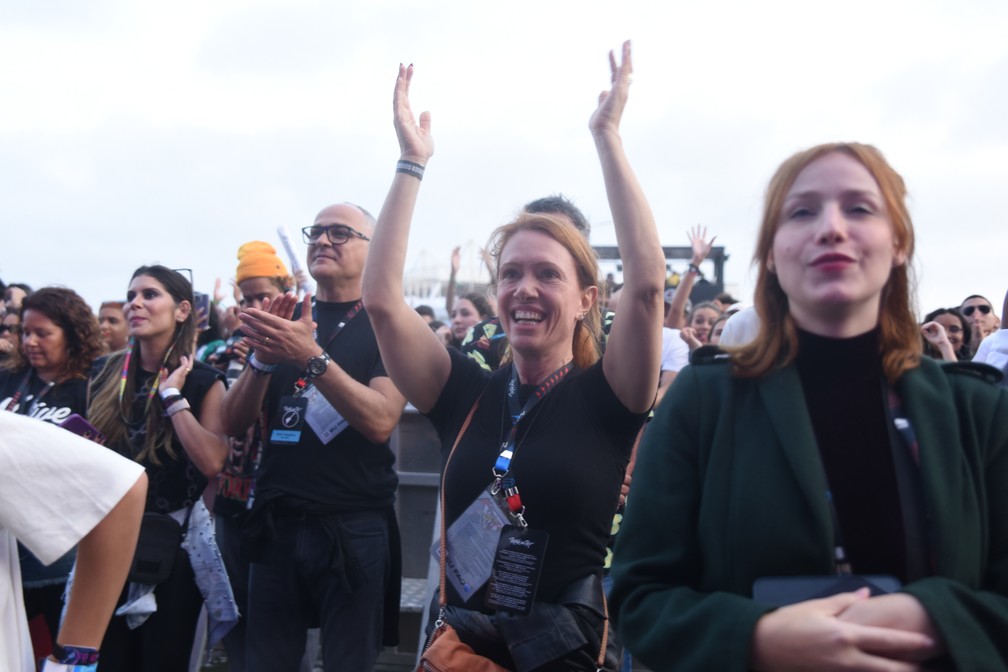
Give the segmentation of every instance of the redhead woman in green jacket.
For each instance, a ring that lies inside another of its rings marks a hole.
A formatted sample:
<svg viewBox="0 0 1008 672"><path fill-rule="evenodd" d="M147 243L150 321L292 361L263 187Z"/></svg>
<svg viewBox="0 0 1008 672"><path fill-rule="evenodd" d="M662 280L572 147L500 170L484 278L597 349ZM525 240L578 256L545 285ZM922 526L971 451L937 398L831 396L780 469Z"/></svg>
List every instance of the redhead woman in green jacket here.
<svg viewBox="0 0 1008 672"><path fill-rule="evenodd" d="M769 185L755 257L758 273L755 303L762 322L758 339L717 362L685 368L668 392L642 440L633 485L615 554L611 605L617 628L632 652L655 670L991 670L1008 668L1008 402L983 367L967 364L940 365L922 357L907 272L915 243L902 180L874 147L857 144L829 144L798 153L782 164Z"/></svg>

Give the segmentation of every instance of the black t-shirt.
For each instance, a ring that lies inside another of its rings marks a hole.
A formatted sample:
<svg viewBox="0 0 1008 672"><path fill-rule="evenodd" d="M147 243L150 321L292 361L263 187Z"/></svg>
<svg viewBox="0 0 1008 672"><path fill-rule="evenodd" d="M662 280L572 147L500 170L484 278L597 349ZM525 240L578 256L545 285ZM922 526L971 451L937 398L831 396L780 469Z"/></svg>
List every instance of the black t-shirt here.
<svg viewBox="0 0 1008 672"><path fill-rule="evenodd" d="M208 483L207 479L189 458L176 433L173 433L172 446L173 458L163 446L155 450L156 464L149 457L139 461L145 467L148 480L148 489L146 510L165 513L191 506L202 494ZM146 414L148 395L156 374L139 369L136 374L135 391L130 413L126 439L117 446L109 446L125 457L135 460L143 448L146 435L147 419ZM215 382L224 380L224 374L208 365L196 361L180 392L189 403L193 415L199 420L205 395ZM160 404L155 400L149 412L160 412ZM95 364L95 371L101 371L105 360L101 360ZM118 371L114 381L106 384L118 384ZM166 424L172 422L165 417Z"/></svg>
<svg viewBox="0 0 1008 672"><path fill-rule="evenodd" d="M284 506L322 511L350 511L389 508L394 502L398 478L393 468L394 457L387 441L380 444L372 443L352 426L348 426L325 445L309 425L304 423L298 445L284 445L267 442L256 477L256 497L281 499ZM387 377L369 319L362 308L331 341L338 325L357 302L334 303L317 301L315 320L318 326L318 339L335 363L355 380L366 385L374 378ZM265 403L267 436L282 397L293 394L295 382L304 371L291 365L280 365L271 377Z"/></svg>
<svg viewBox="0 0 1008 672"><path fill-rule="evenodd" d="M0 409L11 411L58 425L74 413L86 415L87 380L83 378L66 380L51 387L40 379L33 368L19 371L8 371L0 372ZM13 399L21 389L22 393L17 402Z"/></svg>
<svg viewBox="0 0 1008 672"><path fill-rule="evenodd" d="M634 440L647 415L631 413L618 399L603 374L601 361L586 369L573 369L520 423L509 475L515 478L530 527L548 532L549 540L536 600L550 603L573 581L602 571L607 540ZM428 415L442 440L442 459L446 459L464 419L478 396L480 404L448 467L445 480L446 522L449 527L492 481L492 469L509 430L506 389L511 373L510 365L489 375L478 364L459 352L451 351L452 372L435 406ZM482 590L465 603L449 585L448 603L484 611ZM534 386L522 386L528 394Z"/></svg>

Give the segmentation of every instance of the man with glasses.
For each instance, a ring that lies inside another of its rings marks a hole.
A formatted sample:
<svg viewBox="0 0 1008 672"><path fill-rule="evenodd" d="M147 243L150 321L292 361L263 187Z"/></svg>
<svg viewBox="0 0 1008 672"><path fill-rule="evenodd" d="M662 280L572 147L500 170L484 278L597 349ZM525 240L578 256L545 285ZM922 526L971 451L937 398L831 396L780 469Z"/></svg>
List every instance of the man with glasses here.
<svg viewBox="0 0 1008 672"><path fill-rule="evenodd" d="M307 269L318 285L316 301L305 300L295 311L296 298L289 294L274 300L266 310L249 309L241 315L242 327L252 351L247 366L225 397L223 409L225 428L232 436L242 434L264 408L266 445L256 477L246 536L252 552L245 665L250 672L296 672L304 650L306 628L320 626L322 655L326 670L372 670L382 644L396 644L401 561L393 507L397 479L388 440L406 403L385 372L367 314L360 303L362 273L375 218L360 207L345 203L324 208L302 234L308 246Z"/></svg>
<svg viewBox="0 0 1008 672"><path fill-rule="evenodd" d="M960 311L966 319L971 329L970 349L975 353L983 339L998 329L1000 320L994 312L991 302L983 296L977 295L970 295L961 304Z"/></svg>

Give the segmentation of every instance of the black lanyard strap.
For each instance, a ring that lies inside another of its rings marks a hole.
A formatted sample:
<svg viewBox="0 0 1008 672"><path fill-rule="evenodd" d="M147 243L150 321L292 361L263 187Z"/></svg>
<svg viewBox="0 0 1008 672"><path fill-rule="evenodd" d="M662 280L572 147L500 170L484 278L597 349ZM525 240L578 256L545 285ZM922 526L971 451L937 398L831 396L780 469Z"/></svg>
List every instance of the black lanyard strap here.
<svg viewBox="0 0 1008 672"><path fill-rule="evenodd" d="M509 510L523 528L528 526L523 516L525 510L514 477L508 477L511 462L517 449L517 434L519 422L528 415L573 368L573 362L569 362L548 376L536 388L522 406L519 400L519 381L516 368L512 362L511 374L507 390L507 399L511 421L511 427L506 440L502 441L500 453L492 469L494 481L490 492L496 496L503 491Z"/></svg>
<svg viewBox="0 0 1008 672"><path fill-rule="evenodd" d="M29 389L31 376L36 371L32 368L29 368L22 380L16 392L5 407L8 410L14 411L17 407L20 400ZM38 394L34 396L33 401L30 407L26 406L22 409L18 409L18 413L23 415L32 416L37 408L38 404L56 385L55 381L50 381L45 386Z"/></svg>
<svg viewBox="0 0 1008 672"><path fill-rule="evenodd" d="M344 316L328 339L323 347L323 351L328 351L329 347L346 326L363 308L362 300L358 300L347 312ZM308 384L308 372L306 368L294 383L294 395L298 396L303 393ZM313 299L312 306L312 315L313 321L317 324L317 307ZM318 331L317 326L313 331L314 340L321 345L318 338Z"/></svg>

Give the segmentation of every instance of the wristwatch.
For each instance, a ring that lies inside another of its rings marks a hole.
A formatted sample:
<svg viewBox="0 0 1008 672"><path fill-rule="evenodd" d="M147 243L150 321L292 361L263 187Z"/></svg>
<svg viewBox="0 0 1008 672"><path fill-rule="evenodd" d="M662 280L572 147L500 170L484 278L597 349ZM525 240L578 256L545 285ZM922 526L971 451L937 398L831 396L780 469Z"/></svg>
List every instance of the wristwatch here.
<svg viewBox="0 0 1008 672"><path fill-rule="evenodd" d="M331 359L328 353L323 351L321 355L310 358L307 363L306 371L308 379L317 377L323 374L327 369Z"/></svg>

